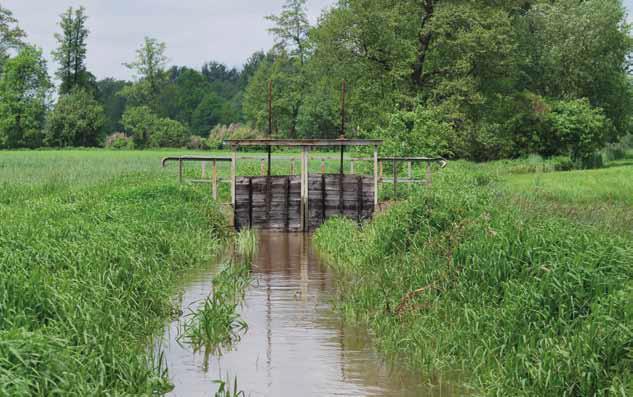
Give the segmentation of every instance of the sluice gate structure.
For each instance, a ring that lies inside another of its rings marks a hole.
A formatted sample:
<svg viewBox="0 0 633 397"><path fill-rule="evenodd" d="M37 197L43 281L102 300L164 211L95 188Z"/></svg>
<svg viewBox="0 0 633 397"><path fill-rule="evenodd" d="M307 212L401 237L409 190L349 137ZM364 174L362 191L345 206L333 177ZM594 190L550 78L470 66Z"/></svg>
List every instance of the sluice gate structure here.
<svg viewBox="0 0 633 397"><path fill-rule="evenodd" d="M163 167L170 161L178 161L178 178L180 182L210 183L212 198L221 203L219 186L229 184L229 189L222 190L225 203L230 205L234 225L236 229L252 228L256 229L293 232L311 232L332 216L345 216L360 223L372 217L379 207L379 196L389 194L394 198L398 197L398 186L405 184L425 184L430 187L432 180L432 164L437 164L443 169L447 163L442 157L378 157L378 150L383 141L353 139L303 140L255 139L251 140L229 140L224 143L232 149L231 156L178 156L163 158L161 163ZM345 157L345 149L354 146L373 146L373 157ZM266 149L268 155L238 154L239 148ZM312 154L313 150L334 147L340 149L340 155ZM194 171L195 177L191 180L192 169L184 170L187 162L201 162L201 175ZM294 153L289 156L279 155L271 156L272 149L279 148L295 148ZM426 164L426 168L414 170L414 164ZM391 184L388 189L384 190L384 184ZM392 168L383 173L385 166ZM273 175L273 160L276 167ZM230 190L230 199L225 198Z"/></svg>
<svg viewBox="0 0 633 397"><path fill-rule="evenodd" d="M237 229L249 228L296 232L313 231L329 218L336 215L349 217L359 222L371 218L378 204L378 148L383 141L375 140L341 139L329 140L285 140L264 139L260 140L230 140L226 143L232 147L233 169L237 166L238 159L237 152L240 147L266 147L268 152L267 176L236 176L232 169L232 192L234 215L234 224ZM344 170L344 149L349 146L373 146L374 150L373 176L355 175L345 175ZM271 175L273 159L270 154L273 147L293 147L301 150L299 175ZM341 154L339 172L331 174L325 173L324 166L321 174L310 174L310 151L315 148L330 148L338 146Z"/></svg>

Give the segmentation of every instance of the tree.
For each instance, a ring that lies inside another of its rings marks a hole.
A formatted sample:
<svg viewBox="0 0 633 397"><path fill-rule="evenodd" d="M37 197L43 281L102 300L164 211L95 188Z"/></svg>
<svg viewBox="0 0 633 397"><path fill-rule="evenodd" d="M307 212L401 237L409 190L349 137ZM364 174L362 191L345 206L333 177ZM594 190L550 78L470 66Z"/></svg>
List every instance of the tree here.
<svg viewBox="0 0 633 397"><path fill-rule="evenodd" d="M45 141L47 145L58 147L81 146L85 147L98 145L102 137L102 131L105 120L104 110L100 103L95 99L91 93L81 88L77 88L69 93L60 97L52 112L49 115L47 122L46 134Z"/></svg>
<svg viewBox="0 0 633 397"><path fill-rule="evenodd" d="M307 42L308 33L310 26L307 16L306 5L306 0L287 0L280 15L273 15L266 17L275 25L268 30L275 35L276 44L286 51L292 56L297 56L302 66L304 64L307 54L308 49Z"/></svg>
<svg viewBox="0 0 633 397"><path fill-rule="evenodd" d="M161 92L165 87L167 82L167 75L165 71L166 64L168 59L165 54L166 48L166 44L153 38L145 37L144 42L140 48L136 51L136 59L132 62L123 64L135 73L136 80L135 84L125 88L121 93L135 106L146 105L155 111L159 111L159 99Z"/></svg>
<svg viewBox="0 0 633 397"><path fill-rule="evenodd" d="M87 40L89 32L86 26L87 18L84 7L80 7L75 10L71 7L59 17L61 17L59 25L62 30L61 34L54 34L59 45L58 49L53 52L53 57L59 63L59 68L55 75L61 80L60 91L60 96L69 93L76 88L81 88L93 91L95 90L95 77L86 70Z"/></svg>
<svg viewBox="0 0 633 397"><path fill-rule="evenodd" d="M223 115L225 103L219 96L212 92L211 92L206 95L193 112L192 117L191 129L193 133L202 136L207 136L211 130L216 124L226 122L223 119Z"/></svg>
<svg viewBox="0 0 633 397"><path fill-rule="evenodd" d="M3 65L9 57L9 51L21 48L24 44L24 39L26 35L24 31L18 27L16 18L14 18L12 13L10 10L3 8L0 4L0 72L2 69Z"/></svg>
<svg viewBox="0 0 633 397"><path fill-rule="evenodd" d="M114 132L121 131L123 127L121 122L121 118L125 110L126 104L126 98L118 94L130 83L124 81L107 78L97 82L97 99L104 109L106 120L104 124L104 131L106 134L110 134Z"/></svg>
<svg viewBox="0 0 633 397"><path fill-rule="evenodd" d="M0 77L0 147L8 148L27 147L32 148L40 146L42 142L44 125L48 98L51 85L46 68L46 63L42 56L41 51L33 47L25 46L20 51L16 57L7 61Z"/></svg>

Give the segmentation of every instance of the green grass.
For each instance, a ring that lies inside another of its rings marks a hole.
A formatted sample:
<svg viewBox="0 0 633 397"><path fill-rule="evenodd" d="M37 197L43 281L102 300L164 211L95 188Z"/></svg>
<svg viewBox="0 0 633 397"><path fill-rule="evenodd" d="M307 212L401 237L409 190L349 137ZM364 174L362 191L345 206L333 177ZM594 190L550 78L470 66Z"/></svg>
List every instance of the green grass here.
<svg viewBox="0 0 633 397"><path fill-rule="evenodd" d="M0 396L101 395L148 395L169 389L165 370L160 361L152 358L151 341L174 311L171 302L175 281L188 269L211 261L224 244L229 233L224 217L204 189L194 186L178 186L173 177L158 169L160 153L91 151L29 152L0 152L0 155L0 333Z"/></svg>
<svg viewBox="0 0 633 397"><path fill-rule="evenodd" d="M339 275L338 308L349 321L366 324L372 329L377 346L386 353L395 352L408 359L410 365L424 372L458 371L465 374L475 394L497 396L570 396L625 395L633 393L631 342L633 338L633 311L629 302L633 296L633 239L604 231L602 224L587 225L566 214L536 210L538 206L551 206L538 194L530 194L520 185L531 178L550 178L549 192L558 196L557 201L590 207L613 191L630 186L620 179L627 171L615 168L585 173L598 179L607 176L619 181L621 186L602 187L601 193L582 187L583 173L551 173L517 177L498 172L498 165L475 165L457 162L435 179L433 189L417 191L359 230L353 222L339 219L329 220L317 233L314 241ZM626 194L615 193L623 206L628 206ZM515 205L520 197L533 205Z"/></svg>

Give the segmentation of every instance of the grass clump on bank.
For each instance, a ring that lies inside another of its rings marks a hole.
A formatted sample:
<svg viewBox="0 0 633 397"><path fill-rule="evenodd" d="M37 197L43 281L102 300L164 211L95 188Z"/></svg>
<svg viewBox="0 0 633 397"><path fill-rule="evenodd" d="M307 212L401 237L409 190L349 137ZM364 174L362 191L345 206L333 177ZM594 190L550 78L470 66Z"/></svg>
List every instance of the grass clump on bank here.
<svg viewBox="0 0 633 397"><path fill-rule="evenodd" d="M178 186L159 176L140 172L97 172L99 165L92 162L92 155L77 160L76 169L86 168L95 171L94 179L68 177L46 181L46 174L57 175L61 171L46 161L34 161L35 154L29 153L25 160L28 165L19 168L19 159L10 160L16 165L10 175L0 169L5 188L0 205L0 346L0 396L69 395L147 395L159 393L169 388L167 376L160 363L152 359L151 340L163 327L173 310L171 298L175 281L183 271L210 261L227 238L227 225L219 210L202 190ZM43 180L42 184L21 182L20 171L28 178Z"/></svg>
<svg viewBox="0 0 633 397"><path fill-rule="evenodd" d="M566 218L547 216L514 207L506 192L486 173L464 166L456 172L449 170L435 181L433 189L417 192L360 230L351 222L339 219L327 222L317 233L315 240L318 248L329 257L331 265L341 274L340 308L347 318L368 323L376 336L376 342L383 351L403 353L413 366L431 370L454 369L463 370L478 393L485 395L552 396L624 395L633 392L631 341L633 337L633 310L628 302L633 298L633 244L630 239L602 233L598 229L580 226Z"/></svg>
<svg viewBox="0 0 633 397"><path fill-rule="evenodd" d="M235 235L235 251L233 255L213 279L213 289L202 305L191 313L188 319L184 322L181 339L190 344L197 350L204 348L208 355L222 348L230 347L233 343L237 342L248 327L247 323L241 318L238 312L238 308L250 283L250 276L251 262L256 249L256 236L253 230L245 230Z"/></svg>

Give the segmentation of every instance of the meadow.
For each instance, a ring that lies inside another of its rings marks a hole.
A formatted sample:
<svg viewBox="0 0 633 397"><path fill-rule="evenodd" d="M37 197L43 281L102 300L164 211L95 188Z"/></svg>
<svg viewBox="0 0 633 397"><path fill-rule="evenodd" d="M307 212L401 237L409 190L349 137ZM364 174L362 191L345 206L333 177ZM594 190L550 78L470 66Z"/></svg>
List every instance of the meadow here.
<svg viewBox="0 0 633 397"><path fill-rule="evenodd" d="M348 321L367 325L373 333L376 344L385 354L398 353L409 359L408 364L427 373L458 372L466 378L475 395L506 396L571 396L630 395L633 391L631 343L633 336L633 312L629 303L633 295L633 248L631 195L633 168L627 159L603 169L586 171L514 173L518 169L525 169L521 161L481 164L456 162L434 179L433 188L413 191L407 199L394 205L360 229L349 220L331 219L316 234L316 244L339 275L338 308Z"/></svg>
<svg viewBox="0 0 633 397"><path fill-rule="evenodd" d="M316 234L316 243L339 275L339 298L334 304L349 322L365 324L372 330L377 347L388 355L394 351L423 373L458 373L468 381L475 394L545 396L627 395L633 391L630 345L633 335L633 315L629 303L633 295L632 166L630 157L598 170L554 172L558 162L522 160L476 164L458 161L434 175L433 187L402 188L401 199L363 227L342 219L329 220ZM148 348L173 313L174 287L188 269L212 263L233 241L244 261L223 267L206 304L189 318L183 334L193 345L211 350L237 339L244 325L237 314L240 297L248 286L248 264L255 240L252 232L234 236L227 223L226 208L212 201L207 184L178 184L175 165L160 169L160 157L181 154L205 154L209 152L68 150L0 152L0 396L161 394L170 388L163 361ZM242 162L238 174L259 174L259 161ZM288 163L273 161L273 174L287 173ZM199 178L199 165L186 166L186 177ZM312 172L320 172L319 159L310 164ZM221 192L226 202L229 192L226 183ZM227 167L220 169L221 176L229 176ZM327 169L335 172L335 161Z"/></svg>
<svg viewBox="0 0 633 397"><path fill-rule="evenodd" d="M172 297L177 280L187 269L209 264L223 248L231 233L221 209L211 200L207 191L197 186L179 186L175 181L175 172L161 171L159 165L160 153L140 152L69 151L65 152L4 152L0 154L0 396L145 395L159 393L169 389L167 375L160 359L151 354L152 337L160 333L166 320L173 315Z"/></svg>

